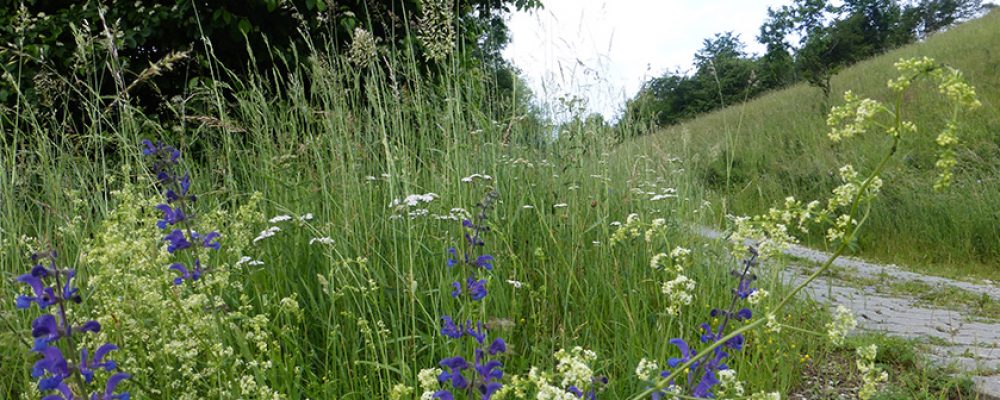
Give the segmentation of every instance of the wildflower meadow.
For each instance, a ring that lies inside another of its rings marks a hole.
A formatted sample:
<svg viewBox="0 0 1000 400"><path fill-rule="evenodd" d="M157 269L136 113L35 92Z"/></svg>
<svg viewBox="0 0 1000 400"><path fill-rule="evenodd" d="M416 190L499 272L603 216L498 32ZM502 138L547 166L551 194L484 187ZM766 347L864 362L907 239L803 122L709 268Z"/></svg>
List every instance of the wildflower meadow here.
<svg viewBox="0 0 1000 400"><path fill-rule="evenodd" d="M148 75L123 75L114 99L98 95L99 73L84 71L61 77L88 100L70 105L37 108L26 100L0 117L2 164L0 179L0 285L0 399L541 399L785 399L801 389L806 374L823 364L837 365L838 379L856 384L851 396L868 400L897 380L878 340L856 334L857 315L801 296L841 256L849 254L870 217L873 201L895 181L885 168L919 135L935 137L936 181L924 182L927 190L948 190L959 167L963 118L982 106L959 70L924 56L898 60L887 98L869 98L849 90L828 110L825 136L833 149L849 149L858 136L882 138L881 158L842 165L836 187L821 198L786 198L759 215L725 215L725 236L714 240L697 233L726 209L700 184L677 149L619 143L608 127L582 123L544 134L497 98L480 70L461 68L451 45L459 34L444 7L431 7L415 37L428 43L425 54L384 50L372 32L356 26L350 51L319 50L282 70L260 70L224 88L221 80L192 82L192 90L151 111L129 97L129 79L148 80L167 65L153 64ZM818 234L831 251L828 259L800 283L784 279L784 249ZM912 122L911 103L939 97L945 129L934 133ZM98 42L93 51L111 51L100 36L77 32L77 40ZM951 398L949 388L932 387L927 398ZM221 76L237 66L213 65ZM647 126L624 124L617 129L642 130ZM116 77L117 64L100 65Z"/></svg>

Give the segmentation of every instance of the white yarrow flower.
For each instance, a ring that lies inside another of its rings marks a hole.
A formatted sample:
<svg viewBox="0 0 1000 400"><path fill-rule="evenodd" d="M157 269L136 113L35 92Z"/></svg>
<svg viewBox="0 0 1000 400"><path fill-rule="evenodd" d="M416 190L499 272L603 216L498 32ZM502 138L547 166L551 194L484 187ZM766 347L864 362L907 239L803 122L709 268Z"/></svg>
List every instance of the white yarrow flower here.
<svg viewBox="0 0 1000 400"><path fill-rule="evenodd" d="M329 245L334 243L335 242L332 238L328 237L316 237L318 238L314 238L310 239L309 244L311 245L315 243L317 243Z"/></svg>
<svg viewBox="0 0 1000 400"><path fill-rule="evenodd" d="M289 215L285 214L283 215L279 215L274 217L269 220L269 223L274 224L278 224L276 223L287 221L292 219L293 218Z"/></svg>
<svg viewBox="0 0 1000 400"><path fill-rule="evenodd" d="M278 226L272 226L263 231L254 239L253 238L253 243L256 243L260 241L271 237L281 230Z"/></svg>

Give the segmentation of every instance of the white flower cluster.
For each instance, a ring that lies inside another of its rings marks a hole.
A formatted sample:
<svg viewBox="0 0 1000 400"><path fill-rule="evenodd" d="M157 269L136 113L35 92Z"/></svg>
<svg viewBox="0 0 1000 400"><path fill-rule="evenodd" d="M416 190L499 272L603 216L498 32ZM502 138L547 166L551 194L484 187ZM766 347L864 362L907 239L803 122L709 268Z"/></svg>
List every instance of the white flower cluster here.
<svg viewBox="0 0 1000 400"><path fill-rule="evenodd" d="M644 238L647 243L652 243L656 235L664 232L666 225L666 220L663 218L655 218L651 223L649 227L645 233Z"/></svg>
<svg viewBox="0 0 1000 400"><path fill-rule="evenodd" d="M439 368L429 368L427 369L423 369L419 372L417 377L422 393L420 397L421 400L432 400L435 393L439 385L438 376L444 371Z"/></svg>
<svg viewBox="0 0 1000 400"><path fill-rule="evenodd" d="M418 207L423 203L428 204L440 197L434 193L427 193L425 194L412 194L400 199L395 199L389 204L389 208L394 210L394 214L390 215L389 220L397 220L403 218L404 214L408 219L416 219L430 215L430 210L426 208L409 209L409 207ZM450 214L445 216L435 215L435 219L448 219L457 218Z"/></svg>
<svg viewBox="0 0 1000 400"><path fill-rule="evenodd" d="M737 379L735 369L726 369L718 372L717 377L719 381L719 387L717 395L720 399L741 398L744 396L744 390L742 382Z"/></svg>
<svg viewBox="0 0 1000 400"><path fill-rule="evenodd" d="M328 237L317 237L315 238L311 238L309 242L310 245L313 245L314 243L318 243L326 245L330 245L336 242L332 238Z"/></svg>
<svg viewBox="0 0 1000 400"><path fill-rule="evenodd" d="M483 174L474 173L474 174L468 176L461 179L461 182L466 183L471 183L475 181L477 179L485 180L486 181L490 181L493 179L492 176Z"/></svg>
<svg viewBox="0 0 1000 400"><path fill-rule="evenodd" d="M610 240L612 246L622 242L636 238L640 235L640 231L642 227L642 222L638 214L632 213L627 216L625 224L621 224L620 222L616 221L611 224L618 227L611 237Z"/></svg>
<svg viewBox="0 0 1000 400"><path fill-rule="evenodd" d="M259 233L257 237L253 239L253 243L257 243L268 238L275 236L276 233L282 230L276 226L272 226Z"/></svg>
<svg viewBox="0 0 1000 400"><path fill-rule="evenodd" d="M389 208L396 208L404 206L415 207L423 203L429 203L440 197L434 193L427 193L425 194L413 194L409 195L402 199L395 199L390 203Z"/></svg>
<svg viewBox="0 0 1000 400"><path fill-rule="evenodd" d="M750 400L781 400L781 396L779 392L758 392L750 395Z"/></svg>
<svg viewBox="0 0 1000 400"><path fill-rule="evenodd" d="M752 305L757 305L765 298L769 296L769 292L764 289L758 288L751 293L747 298L747 302Z"/></svg>
<svg viewBox="0 0 1000 400"><path fill-rule="evenodd" d="M561 349L554 355L557 360L556 372L562 376L561 387L575 386L578 388L588 387L592 382L593 378L593 372L589 366L590 363L596 360L596 353L576 345L572 350L568 351Z"/></svg>
<svg viewBox="0 0 1000 400"><path fill-rule="evenodd" d="M540 371L537 367L533 367L529 370L527 382L536 387L536 400L578 400L577 396L573 393L551 384L549 375ZM517 380L507 387L513 389L518 398L523 398L527 391L526 385L523 385Z"/></svg>
<svg viewBox="0 0 1000 400"><path fill-rule="evenodd" d="M678 274L673 280L662 283L661 292L668 297L668 304L666 312L671 315L678 315L682 306L687 306L691 304L693 300L693 292L697 283L684 275Z"/></svg>
<svg viewBox="0 0 1000 400"><path fill-rule="evenodd" d="M644 358L642 358L639 362L635 370L635 373L638 378L643 381L651 381L655 377L656 377L660 370L658 364L654 361L650 361Z"/></svg>

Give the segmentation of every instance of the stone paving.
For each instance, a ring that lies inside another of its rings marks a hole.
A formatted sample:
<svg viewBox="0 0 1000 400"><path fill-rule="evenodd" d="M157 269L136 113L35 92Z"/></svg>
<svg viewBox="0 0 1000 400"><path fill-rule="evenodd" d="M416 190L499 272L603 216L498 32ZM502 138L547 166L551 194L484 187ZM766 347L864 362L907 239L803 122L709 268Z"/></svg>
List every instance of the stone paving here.
<svg viewBox="0 0 1000 400"><path fill-rule="evenodd" d="M960 310L947 310L919 305L915 298L879 293L875 287L860 287L833 278L821 277L810 284L806 291L812 298L828 303L832 307L844 305L853 311L862 329L903 337L928 339L932 344L930 358L940 365L954 366L975 375L976 389L984 400L1000 400L1000 321L983 322L974 320ZM1000 287L990 283L971 283L913 273L892 265L879 265L851 258L841 258L834 262L835 267L846 269L856 276L867 278L885 277L896 282L919 281L931 286L951 286L981 295L988 295L995 301L1000 301ZM816 262L824 262L829 254L795 245L785 253L791 256ZM784 272L785 279L795 283L803 282L807 274L806 268L794 265ZM701 229L703 236L716 238L721 235L716 231Z"/></svg>

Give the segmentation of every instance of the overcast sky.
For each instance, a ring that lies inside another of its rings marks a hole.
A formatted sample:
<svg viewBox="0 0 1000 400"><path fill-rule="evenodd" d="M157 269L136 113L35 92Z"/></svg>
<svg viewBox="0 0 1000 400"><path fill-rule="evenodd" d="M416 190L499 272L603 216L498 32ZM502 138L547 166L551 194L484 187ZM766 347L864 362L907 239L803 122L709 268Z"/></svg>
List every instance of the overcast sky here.
<svg viewBox="0 0 1000 400"><path fill-rule="evenodd" d="M790 4L791 0L543 0L544 9L528 13L515 13L508 22L513 38L504 53L507 59L521 69L539 99L549 102L568 94L587 98L588 110L599 112L609 119L617 115L625 99L634 95L643 81L669 70L690 70L694 54L702 45L702 41L716 33L732 31L740 35L750 53L761 53L765 50L755 39L759 28L766 16L767 8Z"/></svg>

